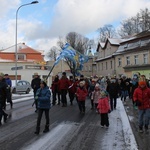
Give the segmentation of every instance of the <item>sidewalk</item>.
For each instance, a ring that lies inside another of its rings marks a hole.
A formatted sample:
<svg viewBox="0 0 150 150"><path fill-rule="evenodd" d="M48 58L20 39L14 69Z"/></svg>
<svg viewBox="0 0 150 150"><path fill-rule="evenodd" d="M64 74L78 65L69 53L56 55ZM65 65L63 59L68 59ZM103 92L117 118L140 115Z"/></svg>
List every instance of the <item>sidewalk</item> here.
<svg viewBox="0 0 150 150"><path fill-rule="evenodd" d="M105 134L104 141L102 147L103 150L138 150L137 144L132 130L130 124L129 120L121 100L118 97L117 102L117 109L112 111L109 115L110 126L108 130L106 136ZM107 143L105 142L108 141Z"/></svg>

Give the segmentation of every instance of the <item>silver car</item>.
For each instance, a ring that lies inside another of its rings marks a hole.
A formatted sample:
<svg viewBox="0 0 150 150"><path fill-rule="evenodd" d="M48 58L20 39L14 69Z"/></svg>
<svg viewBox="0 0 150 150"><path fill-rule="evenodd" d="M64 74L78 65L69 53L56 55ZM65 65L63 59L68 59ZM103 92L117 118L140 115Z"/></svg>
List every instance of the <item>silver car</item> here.
<svg viewBox="0 0 150 150"><path fill-rule="evenodd" d="M22 80L18 80L17 82L17 86L13 86L13 83L12 86L12 93L18 93L25 92L27 94L31 91L32 87L31 89L31 85L28 81Z"/></svg>

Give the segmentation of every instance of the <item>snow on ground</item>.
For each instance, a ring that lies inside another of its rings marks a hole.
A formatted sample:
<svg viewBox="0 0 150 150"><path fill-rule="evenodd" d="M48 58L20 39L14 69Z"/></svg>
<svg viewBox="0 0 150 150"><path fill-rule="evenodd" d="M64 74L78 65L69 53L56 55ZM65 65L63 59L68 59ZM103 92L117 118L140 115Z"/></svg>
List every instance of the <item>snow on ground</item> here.
<svg viewBox="0 0 150 150"><path fill-rule="evenodd" d="M109 114L109 118L110 126L105 135L103 139L102 149L105 150L110 150L114 149L117 150L138 150L137 144L133 133L130 125L128 117L126 113L123 105L121 100L119 99L117 99L117 109L113 111ZM106 142L107 140L107 144ZM125 145L124 143L125 141Z"/></svg>
<svg viewBox="0 0 150 150"><path fill-rule="evenodd" d="M129 122L129 119L126 113L123 105L121 100L119 98L117 101L117 109L110 113L109 115L110 127L107 129L103 129L106 130L106 133L103 138L101 142L102 142L102 144L100 148L102 150L113 150L111 149L120 150L138 150L136 141ZM59 143L57 142L63 140L68 132L70 132L74 127L75 126L71 123L69 124L60 124L57 126L45 136L44 136L41 138L37 139L37 141L32 143L25 148L26 149L30 150L31 149L44 150L48 148L47 146L45 148L45 145L47 145L52 149Z"/></svg>

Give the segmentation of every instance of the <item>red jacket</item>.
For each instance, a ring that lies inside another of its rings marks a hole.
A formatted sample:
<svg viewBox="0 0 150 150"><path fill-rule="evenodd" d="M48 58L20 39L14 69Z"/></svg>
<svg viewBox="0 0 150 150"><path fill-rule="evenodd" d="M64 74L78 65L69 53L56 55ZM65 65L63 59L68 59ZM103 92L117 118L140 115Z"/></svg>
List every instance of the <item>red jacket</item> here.
<svg viewBox="0 0 150 150"><path fill-rule="evenodd" d="M75 94L76 90L76 86L74 81L70 80L69 81L69 85L68 89L69 93L71 93Z"/></svg>
<svg viewBox="0 0 150 150"><path fill-rule="evenodd" d="M133 96L133 100L135 101L139 100L137 101L141 102L141 106L138 106L138 108L142 110L143 109L145 109L150 108L150 89L147 87L146 87L143 89L139 87L135 89Z"/></svg>
<svg viewBox="0 0 150 150"><path fill-rule="evenodd" d="M109 101L108 97L104 97L106 98L101 98L100 97L99 102L97 107L99 111L99 113L103 114L104 113L108 113L110 109L109 102Z"/></svg>
<svg viewBox="0 0 150 150"><path fill-rule="evenodd" d="M68 78L61 78L59 81L59 85L58 83L59 87L59 90L68 90L69 85L69 81Z"/></svg>
<svg viewBox="0 0 150 150"><path fill-rule="evenodd" d="M86 88L84 86L83 88L79 87L78 87L76 92L77 98L78 96L78 101L85 101L86 99L87 94L88 96L88 92Z"/></svg>

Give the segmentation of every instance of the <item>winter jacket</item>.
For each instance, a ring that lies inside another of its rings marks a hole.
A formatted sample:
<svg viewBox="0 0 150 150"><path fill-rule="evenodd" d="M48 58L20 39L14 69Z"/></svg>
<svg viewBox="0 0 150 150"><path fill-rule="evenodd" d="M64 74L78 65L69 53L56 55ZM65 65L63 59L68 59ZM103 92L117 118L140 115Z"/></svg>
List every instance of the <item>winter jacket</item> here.
<svg viewBox="0 0 150 150"><path fill-rule="evenodd" d="M32 87L34 92L36 93L37 89L41 88L40 87L40 84L41 80L38 76L38 78L34 78L31 82L31 87Z"/></svg>
<svg viewBox="0 0 150 150"><path fill-rule="evenodd" d="M10 78L6 78L5 80L9 87L12 87L12 82Z"/></svg>
<svg viewBox="0 0 150 150"><path fill-rule="evenodd" d="M98 103L100 98L101 98L100 90L96 91L95 89L92 93L91 99L93 100L93 103Z"/></svg>
<svg viewBox="0 0 150 150"><path fill-rule="evenodd" d="M78 96L78 101L85 101L88 94L87 89L84 87L78 87L77 91L76 92L77 98Z"/></svg>
<svg viewBox="0 0 150 150"><path fill-rule="evenodd" d="M68 90L69 85L69 81L68 78L62 77L59 81L59 90Z"/></svg>
<svg viewBox="0 0 150 150"><path fill-rule="evenodd" d="M99 102L97 107L99 111L99 113L103 114L104 113L108 113L110 109L108 97L104 97L106 98L101 98L100 97Z"/></svg>
<svg viewBox="0 0 150 150"><path fill-rule="evenodd" d="M119 84L117 83L109 83L107 86L106 90L109 94L111 96L117 97L119 92Z"/></svg>
<svg viewBox="0 0 150 150"><path fill-rule="evenodd" d="M75 94L76 90L76 86L74 81L69 80L69 85L68 89L69 93L71 93Z"/></svg>
<svg viewBox="0 0 150 150"><path fill-rule="evenodd" d="M50 105L50 100L51 94L48 86L44 87L43 89L41 88L38 89L36 93L38 108L43 109L50 109L51 103Z"/></svg>
<svg viewBox="0 0 150 150"><path fill-rule="evenodd" d="M150 108L150 89L147 87L143 88L143 89L139 87L137 88L136 88L133 95L133 99L136 103L137 100L139 104L140 102L140 105L138 107L140 110Z"/></svg>
<svg viewBox="0 0 150 150"><path fill-rule="evenodd" d="M2 106L3 107L5 105L6 101L7 98L7 101L10 101L11 96L9 90L9 88L5 80L6 79L4 79L0 81L0 103Z"/></svg>

